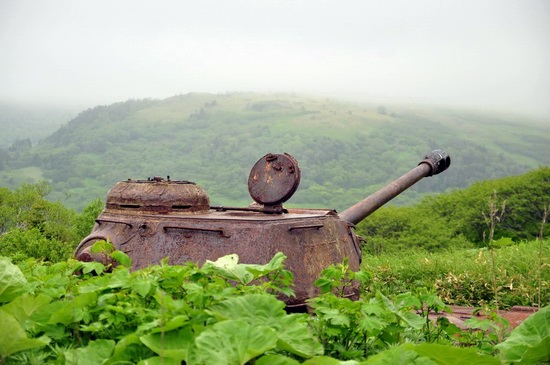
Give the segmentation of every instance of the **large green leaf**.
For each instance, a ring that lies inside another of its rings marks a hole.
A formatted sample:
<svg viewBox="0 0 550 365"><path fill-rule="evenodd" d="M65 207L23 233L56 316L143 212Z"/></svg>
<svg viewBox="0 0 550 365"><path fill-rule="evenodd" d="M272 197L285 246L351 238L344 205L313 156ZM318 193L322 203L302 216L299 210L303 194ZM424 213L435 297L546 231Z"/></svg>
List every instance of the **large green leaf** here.
<svg viewBox="0 0 550 365"><path fill-rule="evenodd" d="M490 356L478 354L476 350L472 348L462 348L432 343L427 343L425 344L421 344L417 346L411 346L410 348L421 356L428 358L441 365L499 365L500 363L497 358Z"/></svg>
<svg viewBox="0 0 550 365"><path fill-rule="evenodd" d="M237 281L243 284L247 284L254 280L254 275L250 272L243 266L238 264L239 256L235 254L225 256L221 257L215 261L207 260L203 267L205 269L213 269L217 273L222 276L231 280Z"/></svg>
<svg viewBox="0 0 550 365"><path fill-rule="evenodd" d="M211 312L221 319L242 319L251 324L261 324L268 325L275 322L279 319L286 315L284 302L277 299L274 296L265 294L248 294L237 297L235 297L222 301L211 308Z"/></svg>
<svg viewBox="0 0 550 365"><path fill-rule="evenodd" d="M349 327L351 320L350 316L339 309L335 308L321 308L317 307L316 310L317 315L332 325L338 326Z"/></svg>
<svg viewBox="0 0 550 365"><path fill-rule="evenodd" d="M372 315L365 314L358 319L358 324L361 330L365 331L372 334L376 334L380 332L384 328L389 325L385 322L383 318Z"/></svg>
<svg viewBox="0 0 550 365"><path fill-rule="evenodd" d="M412 312L404 311L398 311L396 314L410 327L414 328L415 329L422 329L425 324L426 324L426 320L417 314Z"/></svg>
<svg viewBox="0 0 550 365"><path fill-rule="evenodd" d="M392 301L382 294L383 293L377 292L376 297L385 305L386 309L393 313L397 316L409 326L416 329L421 329L425 323L425 319L415 313L413 313L406 309L398 308Z"/></svg>
<svg viewBox="0 0 550 365"><path fill-rule="evenodd" d="M173 359L180 361L184 360L187 361L189 349L193 344L195 335L193 333L190 328L181 328L183 329L166 332L155 333L143 336L140 337L141 342L161 357Z"/></svg>
<svg viewBox="0 0 550 365"><path fill-rule="evenodd" d="M322 355L324 351L323 347L316 337L313 336L307 324L307 316L293 314L281 318L278 329L276 328L279 339L277 343L278 347L291 353L303 357L310 357L318 355Z"/></svg>
<svg viewBox="0 0 550 365"><path fill-rule="evenodd" d="M393 365L397 364L418 365L438 365L438 363L428 358L422 356L412 350L407 346L399 346L382 352L376 355L370 357L364 362L359 363L362 365Z"/></svg>
<svg viewBox="0 0 550 365"><path fill-rule="evenodd" d="M138 365L181 365L181 361L179 360L163 357L153 357L146 359L139 362Z"/></svg>
<svg viewBox="0 0 550 365"><path fill-rule="evenodd" d="M287 357L283 355L269 354L270 355L265 355L256 360L255 365L298 365L300 364L297 360Z"/></svg>
<svg viewBox="0 0 550 365"><path fill-rule="evenodd" d="M150 281L145 278L141 276L134 276L132 279L131 289L134 291L142 297L145 297L151 292L152 284Z"/></svg>
<svg viewBox="0 0 550 365"><path fill-rule="evenodd" d="M0 256L0 303L8 302L25 292L25 285L27 284L27 280L19 268L11 262L8 258Z"/></svg>
<svg viewBox="0 0 550 365"><path fill-rule="evenodd" d="M60 310L65 306L65 302L61 301L54 301L50 303L41 307L34 311L30 319L35 323L42 325L48 324L52 315Z"/></svg>
<svg viewBox="0 0 550 365"><path fill-rule="evenodd" d="M120 364L130 362L136 359L141 359L144 352L144 350L147 351L148 349L144 349L143 344L140 340L138 335L134 333L125 336L117 342L114 349L113 354L109 360L106 364Z"/></svg>
<svg viewBox="0 0 550 365"><path fill-rule="evenodd" d="M409 343L384 351L370 358L360 364L364 365L374 365L381 364L385 365L402 364L428 365L499 365L500 363L497 358L478 354L475 349L465 348L461 348L431 343L415 345Z"/></svg>
<svg viewBox="0 0 550 365"><path fill-rule="evenodd" d="M51 302L52 298L46 295L41 293L35 296L27 293L16 298L11 302L7 304L0 308L1 310L14 316L18 321L22 325L24 325L25 321L34 313Z"/></svg>
<svg viewBox="0 0 550 365"><path fill-rule="evenodd" d="M81 320L86 313L86 307L95 305L97 302L97 294L93 292L85 293L77 296L71 300L67 300L63 302L63 306L56 311L51 316L48 323L52 324L61 323L65 325Z"/></svg>
<svg viewBox="0 0 550 365"><path fill-rule="evenodd" d="M521 323L518 327L514 329L506 340L496 346L500 353L500 357L503 363L522 363L529 364L550 362L550 306L546 306L530 316Z"/></svg>
<svg viewBox="0 0 550 365"><path fill-rule="evenodd" d="M360 364L356 361L352 360L346 361L341 361L330 357L322 356L318 356L320 357L315 357L304 362L303 361L303 365L355 365Z"/></svg>
<svg viewBox="0 0 550 365"><path fill-rule="evenodd" d="M203 364L230 365L243 364L271 349L275 348L277 340L277 332L271 328L264 326L253 326L242 320L226 320L228 321L219 322L208 328L196 338L196 351L193 361L189 360L189 364Z"/></svg>
<svg viewBox="0 0 550 365"><path fill-rule="evenodd" d="M221 319L243 320L253 326L268 326L276 331L278 339L277 345L287 351L302 357L311 357L323 354L323 348L316 338L311 334L307 322L308 316L299 314L287 315L284 309L285 306L283 302L270 295L254 294L250 294L225 300L212 307L211 312Z"/></svg>
<svg viewBox="0 0 550 365"><path fill-rule="evenodd" d="M15 317L3 311L0 311L0 356L4 358L9 355L20 351L44 346L49 343L49 339L45 338L33 339L29 339L21 326Z"/></svg>
<svg viewBox="0 0 550 365"><path fill-rule="evenodd" d="M278 252L268 263L264 265L252 264L241 264L246 270L252 273L256 278L262 275L266 275L275 270L277 270L283 267L283 264L287 257L287 256L280 252Z"/></svg>
<svg viewBox="0 0 550 365"><path fill-rule="evenodd" d="M68 350L64 352L65 358L65 365L100 365L105 363L110 358L115 346L115 341L111 340L102 340L91 341L86 347L84 347Z"/></svg>
<svg viewBox="0 0 550 365"><path fill-rule="evenodd" d="M130 257L125 253L121 251L117 250L113 251L110 256L118 262L119 264L129 268L132 264L132 261Z"/></svg>

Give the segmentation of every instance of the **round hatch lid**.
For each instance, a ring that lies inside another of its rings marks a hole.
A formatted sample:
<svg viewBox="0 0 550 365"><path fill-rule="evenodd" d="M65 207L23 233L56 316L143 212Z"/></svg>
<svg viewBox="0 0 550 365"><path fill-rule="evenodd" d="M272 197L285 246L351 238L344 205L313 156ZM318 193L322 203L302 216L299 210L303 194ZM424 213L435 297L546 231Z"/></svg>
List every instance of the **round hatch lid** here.
<svg viewBox="0 0 550 365"><path fill-rule="evenodd" d="M297 161L290 154L272 154L270 153L258 160L251 170L248 181L248 188L250 195L255 202L265 205L279 205L290 199L299 186L300 180L300 172Z"/></svg>
<svg viewBox="0 0 550 365"><path fill-rule="evenodd" d="M191 213L207 211L210 209L208 193L193 182L182 180L172 180L156 177L146 180L130 180L119 182L107 193L106 209L111 210L119 210L137 213L154 213L165 214L172 213L176 214L181 213Z"/></svg>

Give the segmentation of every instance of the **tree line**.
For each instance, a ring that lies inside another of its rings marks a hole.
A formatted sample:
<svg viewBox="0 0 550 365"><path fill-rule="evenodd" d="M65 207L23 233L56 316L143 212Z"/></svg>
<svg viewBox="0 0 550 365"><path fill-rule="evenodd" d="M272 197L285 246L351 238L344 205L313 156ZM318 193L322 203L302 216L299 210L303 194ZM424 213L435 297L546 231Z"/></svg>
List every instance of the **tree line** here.
<svg viewBox="0 0 550 365"><path fill-rule="evenodd" d="M366 238L366 250L372 253L388 251L396 251L406 248L416 247L432 251L447 249L471 247L485 247L489 245L490 213L496 213L498 220L495 225L493 238L497 245L506 245L535 239L540 233L545 211L550 205L550 167L542 167L522 175L478 182L467 188L424 198L419 204L405 207L383 207L360 223L357 228L358 232ZM550 233L550 229L546 224L543 236L547 237Z"/></svg>

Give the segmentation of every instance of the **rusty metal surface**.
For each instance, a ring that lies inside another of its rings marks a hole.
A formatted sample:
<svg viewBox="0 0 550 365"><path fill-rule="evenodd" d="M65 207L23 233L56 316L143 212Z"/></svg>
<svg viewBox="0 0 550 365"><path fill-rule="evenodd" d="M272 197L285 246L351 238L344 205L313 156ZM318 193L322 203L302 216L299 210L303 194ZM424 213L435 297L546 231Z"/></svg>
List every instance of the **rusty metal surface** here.
<svg viewBox="0 0 550 365"><path fill-rule="evenodd" d="M207 260L215 260L222 256L234 253L238 254L242 263L266 264L278 252L283 252L287 257L285 267L294 273L296 298L283 298L289 306L304 305L306 300L319 293L312 283L318 279L323 269L332 264L342 262L345 258L349 258L350 268L355 271L359 270L361 254L359 244L349 224L341 220L330 210L300 210L282 215L268 215L256 212L237 212L233 215L212 210L207 213L183 216L144 214L138 217L134 215L128 216L104 212L98 219L98 224L92 234L80 244L76 251L77 258L87 253L86 248L102 237L111 241L116 248L128 254L133 260L132 270L159 263L164 258L169 257L169 264L182 264L186 262L195 262L201 265ZM347 290L346 295L355 295L356 287Z"/></svg>
<svg viewBox="0 0 550 365"><path fill-rule="evenodd" d="M286 201L292 196L299 186L301 175L297 161L291 156L287 154L272 154L270 153L258 160L251 170L248 181L248 188L250 195L254 201L260 204L271 206L272 205L280 205Z"/></svg>
<svg viewBox="0 0 550 365"><path fill-rule="evenodd" d="M431 172L426 176L432 176L440 173L444 171L450 167L451 161L450 157L444 150L436 149L426 155L423 161L418 164L427 164L431 167Z"/></svg>
<svg viewBox="0 0 550 365"><path fill-rule="evenodd" d="M170 213L179 213L208 211L209 207L209 198L207 193L199 186L189 181L179 181L165 180L159 177L147 180L129 180L117 183L107 194L106 208L112 210L117 210L129 212L141 212L145 211L165 214Z"/></svg>

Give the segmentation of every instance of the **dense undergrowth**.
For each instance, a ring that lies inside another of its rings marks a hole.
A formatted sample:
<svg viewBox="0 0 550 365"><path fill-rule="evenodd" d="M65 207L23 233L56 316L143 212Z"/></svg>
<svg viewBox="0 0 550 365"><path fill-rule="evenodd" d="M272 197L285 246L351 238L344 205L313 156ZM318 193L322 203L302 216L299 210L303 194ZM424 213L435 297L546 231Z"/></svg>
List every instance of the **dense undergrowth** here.
<svg viewBox="0 0 550 365"><path fill-rule="evenodd" d="M90 233L97 217L105 205L99 200L92 201L79 213L66 207L59 202L51 202L46 197L51 191L51 186L44 181L35 184L23 184L19 188L12 190L0 186L0 255L9 256L15 262L23 261L30 258L53 262L63 261L71 257L75 248L80 240Z"/></svg>
<svg viewBox="0 0 550 365"><path fill-rule="evenodd" d="M362 267L373 274L373 289L378 290L387 295L408 291L417 287L427 287L437 293L447 305L462 305L478 307L495 304L495 294L491 284L492 280L492 256L488 247L479 249L464 249L431 253L421 250L413 250L375 255L364 254ZM542 285L540 292L542 306L550 305L550 241L546 239L541 246L538 240L527 242L494 249L494 256L496 269L497 291L500 307L505 308L517 305L530 306L537 306L539 302L539 278ZM538 250L542 246L542 255ZM542 261L539 265L539 255Z"/></svg>
<svg viewBox="0 0 550 365"><path fill-rule="evenodd" d="M387 252L398 252L414 248L434 252L447 249L488 247L490 226L488 221L491 209L499 209L499 218L494 227L493 237L497 245L530 241L542 235L546 237L550 236L550 225L545 225L541 233L541 225L545 210L550 204L550 167L543 167L522 175L474 183L468 189L451 191L447 193L426 198L416 205L404 207L383 207L358 224L357 232L367 239L364 249L367 253L376 254Z"/></svg>
<svg viewBox="0 0 550 365"><path fill-rule="evenodd" d="M279 253L266 265L238 264L238 257L231 255L206 264L200 268L193 264L174 266L163 264L131 272L126 267L131 261L122 252L115 251L110 254L122 263L110 273L105 272L106 267L99 263L84 263L71 260L51 265L28 260L15 267L7 258L0 258L0 320L3 330L0 334L0 361L5 364L182 364L288 364L384 364L403 363L426 364L495 364L519 361L530 363L550 360L549 308L544 308L510 333L505 321L497 318L470 321L470 329L461 329L444 319L431 321L429 311L444 312L448 307L436 296L423 288L389 298L379 292L370 295L366 290L357 302L336 295L352 280L359 280L364 287L371 285L372 277L366 272L350 272L345 263L329 266L316 283L324 293L309 302L314 315L284 312L284 303L276 296L291 295L291 274L284 270L284 255Z"/></svg>

